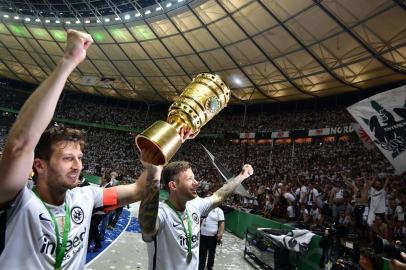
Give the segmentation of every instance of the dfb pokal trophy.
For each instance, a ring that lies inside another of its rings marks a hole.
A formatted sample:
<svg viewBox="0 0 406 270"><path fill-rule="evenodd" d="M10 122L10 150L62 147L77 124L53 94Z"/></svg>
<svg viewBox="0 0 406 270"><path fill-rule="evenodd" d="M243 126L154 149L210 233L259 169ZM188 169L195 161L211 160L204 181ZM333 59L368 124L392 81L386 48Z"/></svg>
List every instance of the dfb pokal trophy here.
<svg viewBox="0 0 406 270"><path fill-rule="evenodd" d="M194 134L225 107L226 107L231 95L230 90L223 81L220 76L206 73L202 73L196 76L169 108L167 121L158 121L145 130L135 138L135 143L140 151L146 150L155 152L151 160L145 160L146 162L156 165L166 165L179 149L182 143L181 138L179 134L182 127L189 127Z"/></svg>

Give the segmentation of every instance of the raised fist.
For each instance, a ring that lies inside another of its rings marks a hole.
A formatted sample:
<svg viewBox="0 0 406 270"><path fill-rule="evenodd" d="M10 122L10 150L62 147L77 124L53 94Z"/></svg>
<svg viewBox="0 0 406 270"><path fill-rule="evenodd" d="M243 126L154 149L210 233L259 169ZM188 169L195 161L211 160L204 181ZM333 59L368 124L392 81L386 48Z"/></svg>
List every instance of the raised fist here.
<svg viewBox="0 0 406 270"><path fill-rule="evenodd" d="M72 61L76 65L80 64L85 58L86 56L86 51L93 41L92 37L89 34L70 29L68 29L67 32L67 44L65 50L64 58L67 60Z"/></svg>
<svg viewBox="0 0 406 270"><path fill-rule="evenodd" d="M253 169L251 165L249 164L245 164L243 167L241 172L240 173L241 176L245 179L252 175L253 173Z"/></svg>

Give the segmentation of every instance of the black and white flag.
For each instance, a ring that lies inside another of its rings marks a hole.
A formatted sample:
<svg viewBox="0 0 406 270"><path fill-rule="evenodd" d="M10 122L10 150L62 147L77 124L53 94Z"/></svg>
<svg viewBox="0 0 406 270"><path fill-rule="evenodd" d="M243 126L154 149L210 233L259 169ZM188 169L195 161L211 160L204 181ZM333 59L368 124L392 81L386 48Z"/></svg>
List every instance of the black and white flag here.
<svg viewBox="0 0 406 270"><path fill-rule="evenodd" d="M406 85L398 88L378 94L363 100L347 108L350 113L374 142L378 148L391 163L399 175L406 171Z"/></svg>

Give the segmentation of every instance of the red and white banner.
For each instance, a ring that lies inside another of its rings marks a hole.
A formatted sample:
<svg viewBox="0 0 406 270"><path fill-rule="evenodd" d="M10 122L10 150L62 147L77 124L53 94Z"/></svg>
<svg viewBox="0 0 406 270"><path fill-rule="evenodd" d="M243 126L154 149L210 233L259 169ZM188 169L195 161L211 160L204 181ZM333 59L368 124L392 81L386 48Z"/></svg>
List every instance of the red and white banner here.
<svg viewBox="0 0 406 270"><path fill-rule="evenodd" d="M277 138L288 138L290 135L290 131L275 131L277 132L272 132L271 137L272 139Z"/></svg>
<svg viewBox="0 0 406 270"><path fill-rule="evenodd" d="M308 132L308 136L320 136L329 135L330 133L330 128L322 128L318 129L310 129Z"/></svg>

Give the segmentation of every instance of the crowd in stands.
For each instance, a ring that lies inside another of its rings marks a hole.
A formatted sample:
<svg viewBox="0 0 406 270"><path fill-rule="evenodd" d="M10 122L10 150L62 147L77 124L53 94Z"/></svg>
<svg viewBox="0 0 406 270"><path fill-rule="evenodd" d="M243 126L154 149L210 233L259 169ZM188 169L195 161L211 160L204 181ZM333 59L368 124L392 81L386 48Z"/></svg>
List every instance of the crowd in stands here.
<svg viewBox="0 0 406 270"><path fill-rule="evenodd" d="M282 111L278 113L267 111L247 110L246 116L241 112L236 113L233 109L226 109L218 116L213 119L202 129L202 133L265 132L299 129L306 129L341 126L350 124L353 121L349 113L343 108L332 108L307 111L303 110L292 112L288 112ZM157 120L165 120L167 116L167 107L163 106L158 109L152 106L148 110L146 105L141 104L135 108L132 106L118 105L102 99L92 99L81 100L79 95L68 94L60 98L55 117L86 122L105 124L135 128L144 129ZM5 90L0 92L0 107L11 108L17 110L22 106L29 93L18 91Z"/></svg>
<svg viewBox="0 0 406 270"><path fill-rule="evenodd" d="M391 166L378 150L367 150L354 135L349 135L346 140L299 144L262 145L256 144L237 144L221 139L195 139L184 144L173 159L190 161L202 192L217 190L224 182L209 160L200 144L205 145L225 168L235 175L244 163L251 163L256 173L243 184L250 195L245 197L233 196L228 203L234 206L263 215L269 218L284 218L308 228L327 226L334 222L348 233L370 233L364 238L370 240L376 235L392 240L406 241L406 229L404 219L404 211L406 207L406 175L396 176ZM241 115L221 114L204 127L202 132L211 133L236 132L262 132L306 128L318 128L343 125L354 122L342 107L326 110L272 114L267 112L247 114L245 118ZM97 128L79 127L87 132L87 147L85 155L85 171L91 174L100 175L103 170L111 169L118 172L123 182L131 182L141 171L142 167L134 147L134 133ZM158 119L165 119L165 110L159 111L118 107L77 100L71 100L66 96L58 107L57 117L87 122L119 125L143 129ZM0 91L0 107L12 108L18 110L27 96L23 93L8 91ZM2 112L0 120L0 152L8 129L15 119L15 114ZM368 207L371 203L377 215L368 216Z"/></svg>

